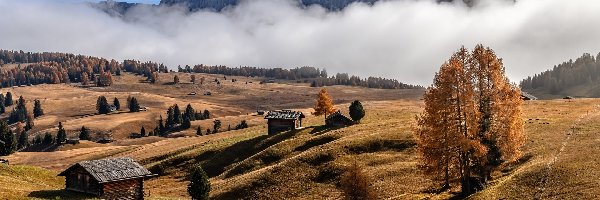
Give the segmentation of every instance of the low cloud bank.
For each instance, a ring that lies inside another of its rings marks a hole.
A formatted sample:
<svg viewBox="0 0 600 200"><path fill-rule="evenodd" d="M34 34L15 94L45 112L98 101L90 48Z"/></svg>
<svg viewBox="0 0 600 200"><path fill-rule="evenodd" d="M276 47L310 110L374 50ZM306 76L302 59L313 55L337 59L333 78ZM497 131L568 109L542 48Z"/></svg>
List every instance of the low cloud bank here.
<svg viewBox="0 0 600 200"><path fill-rule="evenodd" d="M382 1L374 5L354 4L339 12L329 12L318 6L301 9L293 0L260 0L244 1L238 6L219 13L208 11L186 13L184 8L142 6L132 9L122 18L112 17L85 4L63 1L23 0L0 0L0 49L64 52L120 59L130 58L147 61L163 62L173 68L178 65L211 64L222 64L232 66L285 67L310 66L328 69L329 73L346 72L363 76L378 76L397 79L406 83L428 85L441 64L462 45L472 48L479 43L492 47L504 61L507 73L514 82L586 52L596 55L600 50L600 26L596 26L600 17L600 1L578 0L520 0L516 3L508 3L504 0L481 0L471 9L461 3L438 3L426 0L418 1L410 0Z"/></svg>

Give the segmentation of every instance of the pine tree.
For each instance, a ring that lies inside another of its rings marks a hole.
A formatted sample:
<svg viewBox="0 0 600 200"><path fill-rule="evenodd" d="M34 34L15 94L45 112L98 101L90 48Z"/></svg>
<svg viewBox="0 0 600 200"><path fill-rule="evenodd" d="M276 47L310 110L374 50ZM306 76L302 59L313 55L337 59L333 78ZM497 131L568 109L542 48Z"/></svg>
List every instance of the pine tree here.
<svg viewBox="0 0 600 200"><path fill-rule="evenodd" d="M189 179L190 183L188 185L188 192L192 199L197 200L207 200L209 199L209 195L211 188L210 182L206 173L199 164L192 169L192 172Z"/></svg>
<svg viewBox="0 0 600 200"><path fill-rule="evenodd" d="M196 131L196 135L201 136L202 136L202 130L201 126L198 126Z"/></svg>
<svg viewBox="0 0 600 200"><path fill-rule="evenodd" d="M42 116L44 114L43 111L41 104L41 101L37 99L34 102L34 106L33 113L35 118Z"/></svg>
<svg viewBox="0 0 600 200"><path fill-rule="evenodd" d="M12 94L11 92L7 92L6 95L4 103L5 107L12 106L13 104Z"/></svg>
<svg viewBox="0 0 600 200"><path fill-rule="evenodd" d="M146 131L144 127L142 125L141 131L140 129L140 133L141 137L146 137Z"/></svg>
<svg viewBox="0 0 600 200"><path fill-rule="evenodd" d="M433 85L428 88L424 97L425 109L422 115L417 117L418 127L416 134L418 149L425 174L429 175L436 181L441 181L444 189L450 188L450 180L460 180L463 195L474 193L475 185L485 184L492 170L496 168L502 160L512 161L518 157L524 140L523 129L521 118L521 102L519 89L509 83L505 75L500 59L495 57L491 49L479 46L470 54L464 47L454 54L448 62L444 63L435 77ZM473 175L481 178L480 183L473 183Z"/></svg>
<svg viewBox="0 0 600 200"><path fill-rule="evenodd" d="M0 144L0 156L6 156L11 154L16 150L17 146L17 140L15 136L8 125L5 120L0 120L0 142L1 140Z"/></svg>
<svg viewBox="0 0 600 200"><path fill-rule="evenodd" d="M221 128L221 121L219 120L214 120L213 123L213 133L218 133L220 128Z"/></svg>
<svg viewBox="0 0 600 200"><path fill-rule="evenodd" d="M88 140L92 139L90 137L90 130L84 126L82 126L80 131L79 138L81 140Z"/></svg>
<svg viewBox="0 0 600 200"><path fill-rule="evenodd" d="M106 114L110 113L110 106L107 101L107 99L103 96L99 96L97 100L96 108L99 114Z"/></svg>
<svg viewBox="0 0 600 200"><path fill-rule="evenodd" d="M161 134L165 129L165 128L163 124L163 118L161 114L158 123L159 121L159 123L157 127L158 129L158 131L154 131L158 134Z"/></svg>
<svg viewBox="0 0 600 200"><path fill-rule="evenodd" d="M44 137L42 143L48 145L48 144L52 144L54 142L54 138L53 137L50 133L46 132L44 135Z"/></svg>
<svg viewBox="0 0 600 200"><path fill-rule="evenodd" d="M181 124L183 119L182 118L181 112L177 104L175 104L173 110L173 120L175 124Z"/></svg>
<svg viewBox="0 0 600 200"><path fill-rule="evenodd" d="M314 108L315 112L313 113L315 116L319 116L324 115L325 119L327 115L335 112L335 110L333 107L333 103L331 98L328 93L325 89L321 89L319 93L318 98L316 101L315 107Z"/></svg>
<svg viewBox="0 0 600 200"><path fill-rule="evenodd" d="M117 97L115 97L113 101L113 104L116 108L116 110L120 110L121 106L119 101Z"/></svg>
<svg viewBox="0 0 600 200"><path fill-rule="evenodd" d="M172 127L176 124L174 118L174 106L170 106L167 112L166 128L167 127Z"/></svg>
<svg viewBox="0 0 600 200"><path fill-rule="evenodd" d="M184 115L184 117L188 117L190 121L194 121L196 120L195 116L195 112L193 108L189 103L186 107Z"/></svg>
<svg viewBox="0 0 600 200"><path fill-rule="evenodd" d="M19 132L18 143L17 149L21 149L25 148L29 146L29 142L28 135L26 131L22 131L20 134Z"/></svg>
<svg viewBox="0 0 600 200"><path fill-rule="evenodd" d="M350 116L354 121L359 122L365 115L365 111L360 101L358 100L356 100L352 102L349 108L349 112Z"/></svg>
<svg viewBox="0 0 600 200"><path fill-rule="evenodd" d="M27 120L27 113L26 102L22 96L21 95L19 99L17 102L17 106L13 108L13 110L10 115L8 121L10 123L22 122L26 122Z"/></svg>
<svg viewBox="0 0 600 200"><path fill-rule="evenodd" d="M191 127L191 122L189 118L188 117L184 117L182 124L182 128L185 129L187 129Z"/></svg>
<svg viewBox="0 0 600 200"><path fill-rule="evenodd" d="M56 142L57 144L61 144L65 142L67 138L66 132L64 128L63 127L62 122L59 122L57 135L56 138Z"/></svg>
<svg viewBox="0 0 600 200"><path fill-rule="evenodd" d="M135 97L131 97L131 98L128 104L130 112L138 112L140 111L140 107L138 102L136 98Z"/></svg>
<svg viewBox="0 0 600 200"><path fill-rule="evenodd" d="M6 112L6 106L4 105L5 103L5 98L3 94L1 92L0 94L0 114L2 114Z"/></svg>
<svg viewBox="0 0 600 200"><path fill-rule="evenodd" d="M210 112L209 111L205 109L203 112L203 119L210 119Z"/></svg>
<svg viewBox="0 0 600 200"><path fill-rule="evenodd" d="M33 115L29 114L28 113L25 127L25 131L26 129L27 131L32 129L34 126L34 119Z"/></svg>

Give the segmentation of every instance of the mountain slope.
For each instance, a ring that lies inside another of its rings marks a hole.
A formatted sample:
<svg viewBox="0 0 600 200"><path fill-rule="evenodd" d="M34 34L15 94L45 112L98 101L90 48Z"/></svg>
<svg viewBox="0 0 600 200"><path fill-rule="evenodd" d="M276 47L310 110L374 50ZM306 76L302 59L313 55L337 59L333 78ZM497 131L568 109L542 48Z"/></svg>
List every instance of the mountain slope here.
<svg viewBox="0 0 600 200"><path fill-rule="evenodd" d="M560 98L565 96L586 97L600 97L600 60L598 60L599 54L595 57L587 53L574 60L570 60L554 66L553 69L536 74L521 81L520 85L523 90L530 93L539 98Z"/></svg>

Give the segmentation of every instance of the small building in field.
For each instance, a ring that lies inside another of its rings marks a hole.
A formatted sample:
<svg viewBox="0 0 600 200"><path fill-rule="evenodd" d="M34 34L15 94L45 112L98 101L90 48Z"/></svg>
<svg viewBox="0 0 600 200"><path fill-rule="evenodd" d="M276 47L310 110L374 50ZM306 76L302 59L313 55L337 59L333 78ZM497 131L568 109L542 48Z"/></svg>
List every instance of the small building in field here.
<svg viewBox="0 0 600 200"><path fill-rule="evenodd" d="M521 95L521 99L524 100L537 100L538 98L526 92L522 92Z"/></svg>
<svg viewBox="0 0 600 200"><path fill-rule="evenodd" d="M78 138L70 138L66 140L66 144L71 144L73 145L78 144L80 143L80 139Z"/></svg>
<svg viewBox="0 0 600 200"><path fill-rule="evenodd" d="M136 200L144 198L144 191L143 187L144 179L153 176L153 174L131 158L113 158L88 161L83 161L75 164L59 174L58 176L64 176L66 179L66 190L86 193L98 196L102 199L134 199Z"/></svg>
<svg viewBox="0 0 600 200"><path fill-rule="evenodd" d="M263 118L268 120L268 133L269 135L284 131L293 130L302 127L302 120L306 116L301 112L297 111L285 110L279 111L271 111Z"/></svg>
<svg viewBox="0 0 600 200"><path fill-rule="evenodd" d="M110 105L110 112L114 112L118 110L116 106L114 105Z"/></svg>
<svg viewBox="0 0 600 200"><path fill-rule="evenodd" d="M338 110L338 111L328 116L327 116L325 121L327 126L338 127L340 127L349 126L353 124L353 120L352 120L348 117L344 115Z"/></svg>

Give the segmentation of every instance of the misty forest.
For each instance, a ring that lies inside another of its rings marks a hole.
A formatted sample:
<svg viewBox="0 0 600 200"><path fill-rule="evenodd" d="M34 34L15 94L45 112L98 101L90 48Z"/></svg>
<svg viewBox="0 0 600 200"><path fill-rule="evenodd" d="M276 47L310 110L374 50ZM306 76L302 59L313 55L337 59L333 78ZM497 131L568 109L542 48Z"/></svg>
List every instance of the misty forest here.
<svg viewBox="0 0 600 200"><path fill-rule="evenodd" d="M600 97L600 28L594 25L600 17L600 3L583 0L240 0L28 0L0 0L0 199L335 199L358 200L393 199L597 199L600 194L599 183Z"/></svg>

